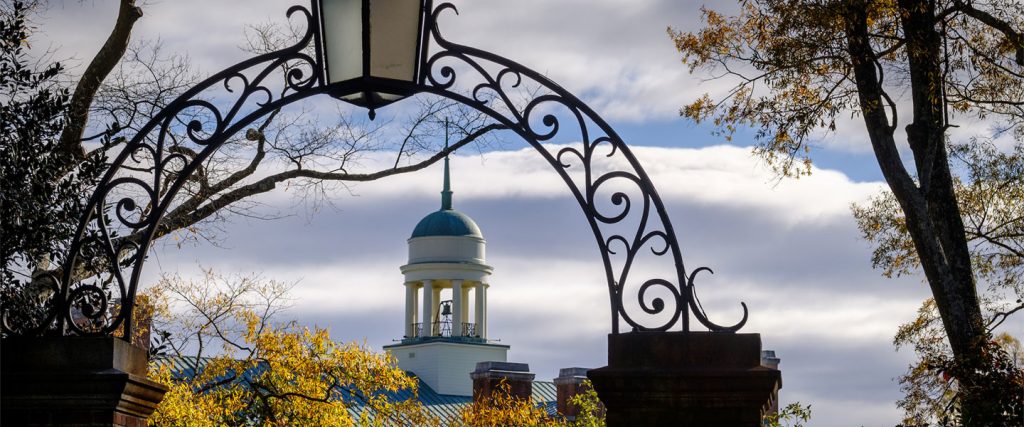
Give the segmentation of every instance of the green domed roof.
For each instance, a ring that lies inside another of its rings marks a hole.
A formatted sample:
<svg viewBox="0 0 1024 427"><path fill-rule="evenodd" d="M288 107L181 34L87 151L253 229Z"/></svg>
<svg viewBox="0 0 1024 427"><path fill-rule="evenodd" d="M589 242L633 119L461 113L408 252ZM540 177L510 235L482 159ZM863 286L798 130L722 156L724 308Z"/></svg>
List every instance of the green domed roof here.
<svg viewBox="0 0 1024 427"><path fill-rule="evenodd" d="M413 231L411 238L430 236L470 236L482 238L482 234L476 223L468 216L460 212L448 209L449 210L440 210L432 213L423 218L416 226Z"/></svg>
<svg viewBox="0 0 1024 427"><path fill-rule="evenodd" d="M426 216L414 228L411 238L430 236L470 236L483 238L481 231L475 222L468 216L452 209L452 193L450 183L450 173L449 160L447 155L444 160L444 175L441 209Z"/></svg>

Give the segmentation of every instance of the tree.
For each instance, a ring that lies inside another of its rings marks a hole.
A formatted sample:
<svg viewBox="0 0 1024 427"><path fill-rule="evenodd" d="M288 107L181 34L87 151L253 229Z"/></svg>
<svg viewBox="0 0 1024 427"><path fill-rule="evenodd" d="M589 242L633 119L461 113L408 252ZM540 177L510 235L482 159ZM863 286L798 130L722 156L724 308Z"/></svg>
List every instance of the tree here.
<svg viewBox="0 0 1024 427"><path fill-rule="evenodd" d="M996 329L1011 315L1024 308L1024 233L1024 145L1018 144L1012 153L1001 152L990 142L977 142L970 144L953 144L950 152L958 169L966 172L954 182L955 193L963 214L974 267L980 284L986 284L981 293L981 306L986 320L985 331L994 336L987 346L989 353L1001 361L995 368L1006 367L1016 370L994 369L989 373L1005 375L1005 384L1017 386L1006 390L992 388L984 400L1012 406L1024 402L1024 360L1012 353L1014 347L1019 345L1017 338ZM934 300L930 299L923 304L915 320L900 327L893 342L898 347L911 347L918 357L899 380L905 393L899 404L904 411L907 425L921 425L956 418L958 411L959 383L948 375L956 367L943 336ZM891 193L885 192L862 206L854 206L853 212L864 238L875 246L871 262L889 276L908 273L919 267L920 261L913 250L904 220Z"/></svg>
<svg viewBox="0 0 1024 427"><path fill-rule="evenodd" d="M604 427L606 423L606 409L600 401L599 397L590 380L584 380L581 387L581 392L570 398L569 403L576 406L578 410L575 419L570 422L570 427Z"/></svg>
<svg viewBox="0 0 1024 427"><path fill-rule="evenodd" d="M70 97L67 89L61 86L58 79L64 68L58 63L45 64L40 69L33 66L25 50L29 39L28 23L29 7L21 2L0 5L0 178L0 238L0 254L3 264L0 268L0 301L16 302L27 309L23 313L28 314L39 309L39 301L20 297L16 284L35 279L49 287L54 283L51 277L39 274L62 260L76 223L84 209L80 202L96 182L103 167L102 152L83 157L75 173L62 173L62 167L71 159L58 149L58 136L63 128ZM30 321L32 315L9 319L13 322Z"/></svg>
<svg viewBox="0 0 1024 427"><path fill-rule="evenodd" d="M1024 403L1024 360L1013 350L1019 347L1019 340L1000 328L1008 317L1024 308L1024 209L1024 145L1017 145L1013 152L1002 152L990 143L954 144L951 152L958 170L965 171L955 184L955 191L960 204L974 266L979 283L986 284L980 295L986 330L993 338L988 347L991 354L1017 370L1002 373L1011 377L1005 382L1018 385L1008 390L994 389L986 400L1011 405ZM906 396L898 404L905 411L906 425L922 425L942 422L956 417L959 385L948 373L954 367L949 348L943 337L940 320L933 300L929 298L922 306L916 319L901 326L894 340L896 347L912 347L918 358L899 379ZM908 274L920 267L904 221L891 192L883 192L864 205L854 206L853 211L864 237L875 246L873 264L887 276Z"/></svg>
<svg viewBox="0 0 1024 427"><path fill-rule="evenodd" d="M896 347L911 347L918 358L899 379L904 396L897 404L904 412L903 426L943 425L964 425L959 399L964 391L956 373L962 369L952 358L947 344L942 333L941 326L933 301L929 299L920 308L916 319L901 326L894 340ZM977 391L984 399L987 404L1000 408L1007 415L1002 424L1012 425L1018 423L1024 399L1024 355L1020 351L1020 341L1003 331L995 335L986 346L986 351L992 361L991 366L982 374L990 379L988 387Z"/></svg>
<svg viewBox="0 0 1024 427"><path fill-rule="evenodd" d="M546 410L531 399L525 399L514 396L508 383L501 381L490 396L484 396L476 400L462 411L459 419L453 425L463 427L497 427L512 426L535 427L603 427L605 423L604 411L596 393L587 380L584 384L584 391L572 397L569 402L579 408L579 414L572 421L560 416L550 417Z"/></svg>
<svg viewBox="0 0 1024 427"><path fill-rule="evenodd" d="M972 2L968 1L862 0L807 1L741 0L738 16L729 17L704 9L704 28L694 33L668 29L690 70L706 69L718 71L717 78L736 78L733 89L716 100L707 94L682 109L680 114L699 122L711 120L722 135L731 136L740 126L757 128L755 152L786 175L809 174L809 142L836 129L836 119L850 113L861 117L881 171L905 219L908 233L931 291L955 361L966 369L959 370L964 392L960 405L967 423L980 424L1002 416L985 410L987 405L970 392L989 379L982 375L994 363L986 354L987 337L976 286L976 277L950 165L949 128L962 121L983 119L1000 125L1005 133L1020 140L1024 134L1024 18L1019 1ZM900 107L904 105L911 111L903 131L912 159L904 162L897 147Z"/></svg>
<svg viewBox="0 0 1024 427"><path fill-rule="evenodd" d="M308 109L292 113L277 109L225 143L217 152L200 163L171 202L153 237L157 239L172 235L179 242L194 239L216 239L216 223L234 215L274 217L255 208L254 197L284 185L315 206L327 201L332 185L344 188L350 183L368 181L425 168L451 152L471 143L493 144L492 131L504 128L476 111L449 101L421 98L410 116L376 123L339 111L333 124L320 120ZM26 123L5 115L4 131L35 151L5 152L2 181L16 184L19 173L47 184L43 187L29 187L40 202L58 200L70 207L51 217L60 233L44 234L40 225L24 221L5 224L3 247L5 270L18 270L20 278L4 274L3 288L16 289L3 299L12 307L14 298L45 300L55 293L56 280L64 274L62 258L47 262L35 262L43 252L7 241L8 224L48 249L47 253L64 255L97 177L105 171L104 154L118 152L151 119L201 78L184 55L166 53L158 42L129 42L135 25L144 15L134 0L120 0L117 19L105 43L78 78L73 91L61 87L54 78L63 71L56 65L38 74L56 104L34 136L6 130L11 127L27 132ZM105 264L133 259L132 249L145 240L146 230L128 226L112 231L117 260L102 260L88 245L73 267L74 281L94 278L106 271ZM265 25L249 28L248 53L266 53L295 43L300 29ZM180 163L195 159L200 147L186 136L192 131L188 120L210 121L209 115L198 114L168 128L167 149ZM178 179L178 169L166 164L157 169L152 158L140 153L137 163L117 171L116 179L159 170L157 179L165 183ZM395 152L394 165L368 170L360 164L368 153ZM12 42L3 44L5 58L21 58L21 47L30 35L23 26ZM44 219L29 206L4 203L5 217ZM15 100L28 99L39 85L12 85L4 90ZM132 215L144 215L154 209L154 203L137 203L123 206ZM449 123L453 142L445 147L438 137ZM284 76L296 65L285 61L278 71ZM30 137L48 139L48 144L30 144ZM97 278L97 283L108 287L107 278Z"/></svg>
<svg viewBox="0 0 1024 427"><path fill-rule="evenodd" d="M190 280L168 275L139 298L146 303L136 305L137 319L151 318L157 356L151 364L150 377L170 388L149 422L156 426L265 425L441 425L416 398L418 381L397 367L394 359L353 343L344 344L332 341L326 329L302 327L294 322L276 321L288 305L290 284L248 276L225 277L208 270L202 278ZM573 420L549 416L545 408L528 399L512 397L509 384L502 382L492 394L467 406L454 426L535 426L604 427L604 413L595 391L585 383L585 390L570 401L579 407L579 415ZM402 401L395 397L401 389L413 397Z"/></svg>
<svg viewBox="0 0 1024 427"><path fill-rule="evenodd" d="M394 359L354 343L345 344L332 341L326 329L301 327L294 322L277 323L276 317L287 305L289 285L254 277L225 278L209 271L199 280L185 280L176 276L165 277L147 293L164 354L152 362L150 378L170 387L149 423L156 426L289 425L439 425L415 398L417 381L396 366ZM391 396L401 390L410 390L413 398L398 401Z"/></svg>
<svg viewBox="0 0 1024 427"><path fill-rule="evenodd" d="M536 405L531 399L524 399L517 397L512 394L510 385L502 380L494 390L490 396L483 396L477 399L460 413L461 418L454 425L469 427L492 427L509 426L548 427L558 426L558 422L550 417L544 408Z"/></svg>
<svg viewBox="0 0 1024 427"><path fill-rule="evenodd" d="M952 146L951 154L956 169L964 171L962 176L954 177L954 192L958 201L972 262L978 282L985 285L985 292L1006 299L1018 299L1024 296L1024 202L1024 144L1017 144L1012 152L1003 152L990 143L977 142L970 144L957 144ZM892 192L884 191L865 204L853 206L853 214L865 239L874 245L872 264L888 277L904 275L920 270L920 262L907 229L906 221Z"/></svg>
<svg viewBox="0 0 1024 427"><path fill-rule="evenodd" d="M805 422L809 421L811 417L811 405L804 406L798 402L788 405L777 413L766 415L763 423L765 427L803 427Z"/></svg>

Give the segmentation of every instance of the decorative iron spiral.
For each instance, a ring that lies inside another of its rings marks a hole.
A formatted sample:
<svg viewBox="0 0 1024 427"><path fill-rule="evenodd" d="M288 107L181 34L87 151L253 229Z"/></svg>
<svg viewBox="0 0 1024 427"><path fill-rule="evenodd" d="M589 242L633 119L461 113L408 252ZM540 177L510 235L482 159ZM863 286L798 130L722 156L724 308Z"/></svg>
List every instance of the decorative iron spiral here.
<svg viewBox="0 0 1024 427"><path fill-rule="evenodd" d="M748 314L747 306L742 302L742 319L734 325L723 326L711 322L697 298L693 280L696 273L711 269L699 268L687 277L683 264L679 245L664 206L651 181L629 148L605 121L579 99L546 77L518 63L488 52L451 42L443 36L437 23L444 12L459 13L454 5L445 3L435 7L428 20L429 39L439 48L426 57L421 90L446 96L477 108L515 131L538 151L562 177L579 203L592 228L603 258L609 291L613 333L618 333L620 318L633 330L667 331L682 321L682 330L689 330L689 310L709 331L734 332L745 324ZM632 271L641 257L652 257L671 266L676 273L674 277L636 278L644 272ZM540 87L545 91L519 106L510 91L526 86ZM571 129L579 135L579 144L566 147L546 145L558 135ZM610 170L597 170L598 160L615 161L628 166ZM624 300L629 289L635 292L637 312L631 312ZM460 93L460 78L469 81L464 87ZM636 224L626 232L621 230L625 224ZM599 152L600 146L609 146L607 153ZM659 289L662 296L651 296L654 289ZM561 115L550 113L554 108L563 111ZM580 170L581 179L573 175Z"/></svg>
<svg viewBox="0 0 1024 427"><path fill-rule="evenodd" d="M711 322L697 300L693 278L706 267L686 275L676 237L664 206L651 181L625 143L604 120L579 99L539 73L498 55L452 42L443 37L436 22L444 12L458 13L454 6L444 2L426 16L425 46L433 44L435 52L423 54L420 79L404 88L410 93L431 93L463 103L486 114L520 135L558 172L581 207L593 231L605 266L613 333L619 333L620 318L633 330L667 331L682 322L681 330L689 330L690 309L701 324L713 331L737 331L747 320L747 307L741 303L744 318L736 324L724 327ZM126 340L131 336L131 313L145 256L164 215L189 176L230 137L273 110L317 94L338 92L338 84L326 85L320 52L310 55L307 50L319 51L322 45L316 8L290 7L287 16L299 15L307 29L299 41L281 50L251 58L219 72L190 89L154 116L121 150L89 200L87 217L82 218L59 281L53 278L51 295L42 314L30 320L10 319L5 307L0 325L7 333L33 335L55 328L64 333L80 335L109 335L119 331ZM645 271L633 271L639 260L658 262L674 272L673 277L640 277ZM199 148L192 157L173 150L168 136L176 131L185 133L189 143ZM565 133L578 137L578 143L567 146L550 144ZM216 103L200 95L219 88L224 91ZM543 91L517 98L529 86ZM626 297L635 293L636 304L628 306ZM284 88L278 95L271 89L276 82Z"/></svg>

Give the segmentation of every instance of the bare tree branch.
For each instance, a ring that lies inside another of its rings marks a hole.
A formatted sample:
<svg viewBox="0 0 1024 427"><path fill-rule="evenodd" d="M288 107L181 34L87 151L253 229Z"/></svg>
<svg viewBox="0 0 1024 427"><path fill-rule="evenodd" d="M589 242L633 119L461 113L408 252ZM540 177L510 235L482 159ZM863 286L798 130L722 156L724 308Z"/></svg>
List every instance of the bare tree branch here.
<svg viewBox="0 0 1024 427"><path fill-rule="evenodd" d="M101 49L90 63L80 79L72 96L68 113L67 124L60 137L60 144L62 151L77 161L84 159L86 155L81 143L87 121L90 107L97 92L106 78L122 58L127 48L130 35L135 23L142 15L142 9L136 6L134 0L121 0L118 16L114 28Z"/></svg>

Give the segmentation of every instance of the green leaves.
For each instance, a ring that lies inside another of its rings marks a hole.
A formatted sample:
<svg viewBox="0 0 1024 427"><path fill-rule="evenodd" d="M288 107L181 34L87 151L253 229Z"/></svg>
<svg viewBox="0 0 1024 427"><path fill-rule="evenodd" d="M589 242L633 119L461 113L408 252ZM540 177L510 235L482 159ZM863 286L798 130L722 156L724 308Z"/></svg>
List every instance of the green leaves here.
<svg viewBox="0 0 1024 427"><path fill-rule="evenodd" d="M798 402L794 402L782 409L776 414L770 414L765 417L763 423L765 427L803 427L805 422L810 421L811 415L811 405L805 406Z"/></svg>
<svg viewBox="0 0 1024 427"><path fill-rule="evenodd" d="M0 218L0 256L3 262L0 278L6 293L19 283L30 281L33 271L59 262L82 213L81 199L102 171L102 162L92 161L72 173L66 173L70 160L56 152L57 138L65 124L64 116L69 100L69 92L56 81L63 69L58 63L49 64L39 71L28 66L30 59L22 49L29 34L25 22L28 11L19 1L0 12Z"/></svg>

